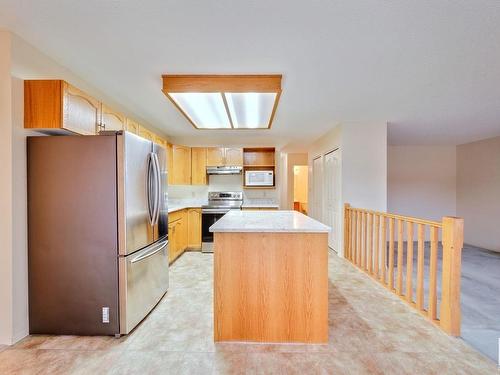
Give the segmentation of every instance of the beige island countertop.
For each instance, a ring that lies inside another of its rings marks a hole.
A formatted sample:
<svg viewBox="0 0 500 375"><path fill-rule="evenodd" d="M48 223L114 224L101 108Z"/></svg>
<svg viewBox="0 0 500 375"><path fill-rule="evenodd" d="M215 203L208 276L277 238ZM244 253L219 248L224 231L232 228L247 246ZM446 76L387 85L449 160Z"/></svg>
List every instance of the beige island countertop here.
<svg viewBox="0 0 500 375"><path fill-rule="evenodd" d="M230 211L210 228L214 235L214 341L241 341L295 343L326 343L328 339L328 252L327 239L330 228L300 213L293 211Z"/></svg>

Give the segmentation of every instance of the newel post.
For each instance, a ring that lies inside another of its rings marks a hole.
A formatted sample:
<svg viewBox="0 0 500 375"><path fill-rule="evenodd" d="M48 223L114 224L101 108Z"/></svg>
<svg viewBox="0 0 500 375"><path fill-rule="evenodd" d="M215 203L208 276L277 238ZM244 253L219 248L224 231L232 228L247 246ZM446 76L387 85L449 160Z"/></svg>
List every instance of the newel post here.
<svg viewBox="0 0 500 375"><path fill-rule="evenodd" d="M459 336L461 328L461 307L460 303L461 285L461 259L463 243L463 234L464 222L462 218L450 217L443 217L442 222L442 242L443 248L442 271L442 289L440 315L440 324L443 330L449 334L455 336Z"/></svg>
<svg viewBox="0 0 500 375"><path fill-rule="evenodd" d="M350 248L350 210L349 212L350 204L345 202L344 207L344 236L343 240L344 250L344 258L351 259Z"/></svg>

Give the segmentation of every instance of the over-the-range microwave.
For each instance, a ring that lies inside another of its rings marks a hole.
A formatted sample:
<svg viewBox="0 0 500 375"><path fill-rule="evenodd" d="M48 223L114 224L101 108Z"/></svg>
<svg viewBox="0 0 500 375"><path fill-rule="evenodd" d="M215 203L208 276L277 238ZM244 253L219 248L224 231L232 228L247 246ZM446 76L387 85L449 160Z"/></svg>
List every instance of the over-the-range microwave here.
<svg viewBox="0 0 500 375"><path fill-rule="evenodd" d="M250 171L246 170L245 173L245 186L274 186L274 170L254 170Z"/></svg>

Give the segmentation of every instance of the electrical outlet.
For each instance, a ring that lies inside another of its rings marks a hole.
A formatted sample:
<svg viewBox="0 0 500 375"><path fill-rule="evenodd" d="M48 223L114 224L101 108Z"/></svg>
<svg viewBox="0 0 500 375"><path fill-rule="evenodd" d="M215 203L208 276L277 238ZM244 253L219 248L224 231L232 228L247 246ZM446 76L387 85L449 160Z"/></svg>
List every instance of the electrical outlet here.
<svg viewBox="0 0 500 375"><path fill-rule="evenodd" d="M109 323L109 307L103 307L102 310L102 323Z"/></svg>

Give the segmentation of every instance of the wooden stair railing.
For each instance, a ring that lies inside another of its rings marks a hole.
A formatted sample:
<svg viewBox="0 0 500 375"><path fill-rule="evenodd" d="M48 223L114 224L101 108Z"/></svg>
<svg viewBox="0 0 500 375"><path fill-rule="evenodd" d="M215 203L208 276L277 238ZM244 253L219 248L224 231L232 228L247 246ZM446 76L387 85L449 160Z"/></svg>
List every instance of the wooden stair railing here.
<svg viewBox="0 0 500 375"><path fill-rule="evenodd" d="M357 267L364 271L444 330L450 335L459 336L461 324L460 289L461 265L461 255L463 244L463 218L445 217L439 222L351 207L348 203L344 205L344 256ZM429 233L429 240L428 294L425 293L425 234ZM442 258L441 263L439 257L439 234L441 230ZM441 264L441 289L439 294L438 285L439 264ZM416 237L416 258L414 261L414 251ZM416 271L416 286L413 285ZM406 245L404 239L406 233Z"/></svg>

